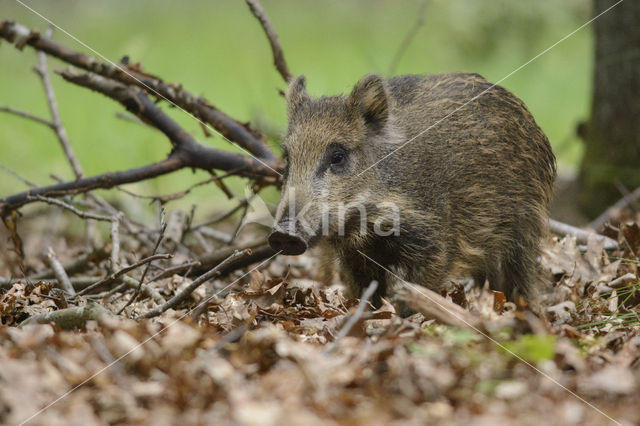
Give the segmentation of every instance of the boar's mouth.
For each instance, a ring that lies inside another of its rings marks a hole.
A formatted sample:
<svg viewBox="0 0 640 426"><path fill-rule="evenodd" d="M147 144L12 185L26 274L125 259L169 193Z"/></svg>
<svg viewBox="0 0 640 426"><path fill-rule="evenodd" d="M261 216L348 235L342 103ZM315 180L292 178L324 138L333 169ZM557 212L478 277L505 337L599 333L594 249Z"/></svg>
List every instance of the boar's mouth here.
<svg viewBox="0 0 640 426"><path fill-rule="evenodd" d="M269 245L275 250L287 255L298 255L302 254L318 240L317 235L309 236L305 233L296 229L297 228L288 221L279 223L275 226L268 238Z"/></svg>

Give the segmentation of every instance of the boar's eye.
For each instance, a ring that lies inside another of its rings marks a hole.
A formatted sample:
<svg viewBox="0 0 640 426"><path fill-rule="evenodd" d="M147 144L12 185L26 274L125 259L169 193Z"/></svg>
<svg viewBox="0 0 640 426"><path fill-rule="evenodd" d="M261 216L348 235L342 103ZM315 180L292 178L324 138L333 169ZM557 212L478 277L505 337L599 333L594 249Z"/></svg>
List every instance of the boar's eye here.
<svg viewBox="0 0 640 426"><path fill-rule="evenodd" d="M315 174L319 177L324 176L328 170L335 174L343 174L347 172L349 168L349 150L342 144L334 141L327 146Z"/></svg>
<svg viewBox="0 0 640 426"><path fill-rule="evenodd" d="M344 172L348 164L348 153L346 149L340 143L334 142L329 145L329 146L325 154L325 164L327 164L330 170L334 173L338 174Z"/></svg>
<svg viewBox="0 0 640 426"><path fill-rule="evenodd" d="M346 154L339 150L337 150L332 153L331 161L331 165L334 166L340 166L344 164L346 160Z"/></svg>

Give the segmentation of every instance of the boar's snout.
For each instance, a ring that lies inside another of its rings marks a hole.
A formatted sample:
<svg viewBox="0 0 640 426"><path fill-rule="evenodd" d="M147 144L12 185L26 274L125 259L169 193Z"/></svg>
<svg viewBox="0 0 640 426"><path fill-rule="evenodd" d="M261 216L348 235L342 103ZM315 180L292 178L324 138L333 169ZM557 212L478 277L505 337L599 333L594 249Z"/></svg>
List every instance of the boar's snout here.
<svg viewBox="0 0 640 426"><path fill-rule="evenodd" d="M288 255L298 255L303 253L307 250L308 245L304 238L292 228L294 228L290 222L285 222L276 224L268 238L268 242L273 249L279 251L283 254Z"/></svg>

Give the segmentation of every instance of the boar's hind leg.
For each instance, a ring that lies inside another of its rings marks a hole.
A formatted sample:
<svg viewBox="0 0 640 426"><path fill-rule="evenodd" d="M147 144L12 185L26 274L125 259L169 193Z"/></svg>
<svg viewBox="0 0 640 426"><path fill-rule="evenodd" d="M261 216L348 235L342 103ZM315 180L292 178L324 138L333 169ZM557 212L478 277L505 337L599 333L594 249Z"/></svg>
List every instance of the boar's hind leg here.
<svg viewBox="0 0 640 426"><path fill-rule="evenodd" d="M509 250L505 254L502 260L501 270L502 274L498 282L500 287L495 289L502 291L508 299L515 300L519 295L530 301L532 301L538 293L542 282L542 276L540 266L536 259L539 254L539 244L536 238L521 237L520 239L514 239Z"/></svg>

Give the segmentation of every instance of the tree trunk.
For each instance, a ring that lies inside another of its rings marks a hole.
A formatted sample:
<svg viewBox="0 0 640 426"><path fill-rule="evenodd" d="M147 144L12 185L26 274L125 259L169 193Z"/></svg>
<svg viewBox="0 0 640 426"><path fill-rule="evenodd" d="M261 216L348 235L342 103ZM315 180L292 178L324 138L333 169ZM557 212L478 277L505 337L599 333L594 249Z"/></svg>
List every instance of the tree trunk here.
<svg viewBox="0 0 640 426"><path fill-rule="evenodd" d="M640 185L640 1L632 0L621 3L595 21L595 63L594 88L590 120L584 128L585 154L582 161L580 175L582 188L579 198L580 207L589 217L595 217L622 196L618 188L620 184L631 190ZM600 14L618 0L594 0L594 15Z"/></svg>

